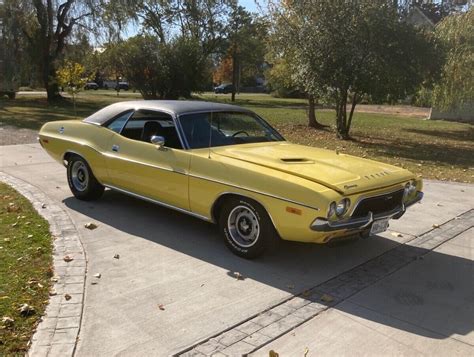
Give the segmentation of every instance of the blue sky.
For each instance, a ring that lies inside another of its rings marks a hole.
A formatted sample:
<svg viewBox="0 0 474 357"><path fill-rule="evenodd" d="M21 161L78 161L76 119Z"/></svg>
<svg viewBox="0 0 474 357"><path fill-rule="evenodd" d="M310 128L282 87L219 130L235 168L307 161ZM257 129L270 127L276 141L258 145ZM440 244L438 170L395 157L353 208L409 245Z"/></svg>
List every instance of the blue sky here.
<svg viewBox="0 0 474 357"><path fill-rule="evenodd" d="M258 2L261 6L265 4L264 0L252 0L238 0L239 4L247 9L248 11L253 12L259 13L260 12L259 8L257 5ZM126 31L125 38L133 36L137 34L137 29L136 29L134 24L132 23L127 26Z"/></svg>
<svg viewBox="0 0 474 357"><path fill-rule="evenodd" d="M256 5L255 0L240 0L239 3L241 5L247 9L249 11L254 12L258 12L258 9Z"/></svg>

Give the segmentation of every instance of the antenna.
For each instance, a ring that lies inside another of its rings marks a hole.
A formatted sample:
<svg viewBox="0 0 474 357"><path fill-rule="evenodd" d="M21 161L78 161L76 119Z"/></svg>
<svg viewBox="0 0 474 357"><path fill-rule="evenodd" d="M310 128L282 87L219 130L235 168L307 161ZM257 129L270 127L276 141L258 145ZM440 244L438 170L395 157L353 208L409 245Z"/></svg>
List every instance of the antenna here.
<svg viewBox="0 0 474 357"><path fill-rule="evenodd" d="M209 142L208 155L208 159L211 159L211 152L212 134L212 125L213 117L213 113L211 110L210 115L210 121L209 138Z"/></svg>

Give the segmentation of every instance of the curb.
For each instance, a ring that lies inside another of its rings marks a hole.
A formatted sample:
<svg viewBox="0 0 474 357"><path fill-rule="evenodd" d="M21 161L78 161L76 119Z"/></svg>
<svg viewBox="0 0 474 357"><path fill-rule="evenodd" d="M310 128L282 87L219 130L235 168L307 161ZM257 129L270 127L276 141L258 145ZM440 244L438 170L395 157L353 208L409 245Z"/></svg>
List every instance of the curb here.
<svg viewBox="0 0 474 357"><path fill-rule="evenodd" d="M77 229L64 209L48 197L40 190L24 181L0 171L0 180L12 187L29 200L37 212L48 221L53 239L53 262L56 281L51 289L58 294L50 297L48 305L42 318L30 342L30 346L27 356L42 357L60 356L65 357L74 355L77 340L80 328L83 308L86 267L87 262L84 250ZM66 254L75 259L66 263L63 259ZM68 301L65 297L66 293L70 296Z"/></svg>

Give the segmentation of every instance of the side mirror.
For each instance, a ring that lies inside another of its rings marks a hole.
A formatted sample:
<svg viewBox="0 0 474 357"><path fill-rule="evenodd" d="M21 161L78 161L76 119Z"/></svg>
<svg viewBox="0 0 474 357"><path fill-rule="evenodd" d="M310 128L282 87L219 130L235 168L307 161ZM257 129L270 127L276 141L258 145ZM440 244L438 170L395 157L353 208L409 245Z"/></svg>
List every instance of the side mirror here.
<svg viewBox="0 0 474 357"><path fill-rule="evenodd" d="M163 136L161 136L153 135L152 137L151 135L150 141L152 144L157 145L158 148L160 148L164 146L165 142L165 140Z"/></svg>

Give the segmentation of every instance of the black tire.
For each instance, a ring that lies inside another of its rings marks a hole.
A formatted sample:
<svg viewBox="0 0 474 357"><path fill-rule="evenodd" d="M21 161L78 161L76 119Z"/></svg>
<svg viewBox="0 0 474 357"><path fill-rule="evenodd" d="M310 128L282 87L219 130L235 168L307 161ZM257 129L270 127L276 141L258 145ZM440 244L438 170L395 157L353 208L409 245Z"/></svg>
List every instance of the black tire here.
<svg viewBox="0 0 474 357"><path fill-rule="evenodd" d="M69 158L67 168L67 178L70 189L74 196L78 199L86 201L98 200L102 195L104 191L104 187L97 180L93 174L91 169L87 162L81 157L77 155L74 155Z"/></svg>
<svg viewBox="0 0 474 357"><path fill-rule="evenodd" d="M222 236L227 246L234 254L247 259L252 259L262 255L266 251L271 250L276 247L279 241L278 235L269 216L263 207L258 203L246 198L240 198L237 197L228 199L223 205L219 217L219 228ZM244 232L249 232L246 239ZM230 223L236 218L235 224Z"/></svg>

